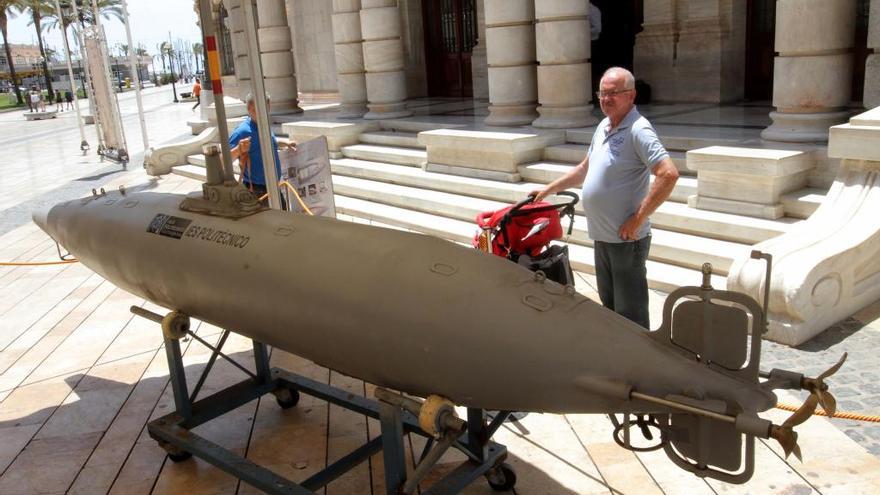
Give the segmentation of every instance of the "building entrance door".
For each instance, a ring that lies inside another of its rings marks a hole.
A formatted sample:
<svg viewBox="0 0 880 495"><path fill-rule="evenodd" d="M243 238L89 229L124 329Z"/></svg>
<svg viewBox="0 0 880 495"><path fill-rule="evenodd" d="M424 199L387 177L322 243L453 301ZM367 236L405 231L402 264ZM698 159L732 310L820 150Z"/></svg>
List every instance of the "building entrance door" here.
<svg viewBox="0 0 880 495"><path fill-rule="evenodd" d="M775 36L775 8L776 0L748 0L747 7L746 63L744 87L746 100L758 101L765 100L772 100L773 77L775 54L774 50Z"/></svg>
<svg viewBox="0 0 880 495"><path fill-rule="evenodd" d="M430 96L473 97L471 57L472 51L478 40L478 31L476 11L476 0L422 0L423 10L428 91Z"/></svg>

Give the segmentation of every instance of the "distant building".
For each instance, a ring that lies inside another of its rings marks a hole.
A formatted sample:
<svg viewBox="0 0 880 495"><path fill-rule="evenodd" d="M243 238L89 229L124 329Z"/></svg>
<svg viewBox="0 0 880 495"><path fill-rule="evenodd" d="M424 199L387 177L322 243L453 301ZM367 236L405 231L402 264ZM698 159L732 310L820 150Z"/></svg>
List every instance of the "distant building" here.
<svg viewBox="0 0 880 495"><path fill-rule="evenodd" d="M45 83L40 53L38 45L10 44L15 70L21 86L26 88L34 86L44 89ZM110 57L111 83L118 85L119 80L133 79L128 63L128 57ZM58 89L70 89L66 61L50 61L48 66L54 87L57 83ZM0 91L10 91L12 87L10 80L9 62L5 53L5 47L0 43ZM152 59L148 56L142 56L138 58L139 74L143 80L148 78L148 72ZM82 73L83 69L79 59L72 59L74 78L78 81L77 86L82 87L84 77Z"/></svg>

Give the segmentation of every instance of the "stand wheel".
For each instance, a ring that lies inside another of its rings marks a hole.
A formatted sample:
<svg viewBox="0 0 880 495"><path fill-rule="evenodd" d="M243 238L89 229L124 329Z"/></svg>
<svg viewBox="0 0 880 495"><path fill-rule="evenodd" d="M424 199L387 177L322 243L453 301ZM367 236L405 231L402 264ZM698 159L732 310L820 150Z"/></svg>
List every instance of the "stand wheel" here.
<svg viewBox="0 0 880 495"><path fill-rule="evenodd" d="M286 387L281 387L274 392L278 405L283 409L289 409L295 407L298 403L300 399L300 392L294 389Z"/></svg>
<svg viewBox="0 0 880 495"><path fill-rule="evenodd" d="M179 463L187 460L191 458L192 454L190 452L182 451L172 453L168 453L169 459L176 463Z"/></svg>
<svg viewBox="0 0 880 495"><path fill-rule="evenodd" d="M498 467L488 472L486 476L488 483L493 490L498 491L510 491L515 486L517 479L515 472L509 464L503 463Z"/></svg>

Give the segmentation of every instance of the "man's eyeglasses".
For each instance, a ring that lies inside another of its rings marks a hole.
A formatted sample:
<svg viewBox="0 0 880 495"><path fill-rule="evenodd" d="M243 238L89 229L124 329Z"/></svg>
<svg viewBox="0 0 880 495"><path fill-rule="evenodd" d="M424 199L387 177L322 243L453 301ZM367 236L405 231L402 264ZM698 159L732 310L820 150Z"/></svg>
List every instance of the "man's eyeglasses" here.
<svg viewBox="0 0 880 495"><path fill-rule="evenodd" d="M610 98L620 94L628 92L633 91L633 89L621 89L623 90L605 91L598 91L594 94L596 94L597 98L601 99L606 97Z"/></svg>

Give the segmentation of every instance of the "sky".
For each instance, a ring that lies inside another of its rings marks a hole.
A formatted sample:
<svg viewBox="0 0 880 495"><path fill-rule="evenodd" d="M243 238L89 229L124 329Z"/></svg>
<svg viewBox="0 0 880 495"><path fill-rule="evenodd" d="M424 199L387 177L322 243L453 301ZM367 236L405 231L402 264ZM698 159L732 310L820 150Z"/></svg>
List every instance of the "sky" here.
<svg viewBox="0 0 880 495"><path fill-rule="evenodd" d="M156 46L160 43L168 40L169 30L174 40L181 38L194 43L200 41L201 36L192 0L127 0L132 33L133 44L137 46L142 43L150 54L156 55L157 51ZM29 15L25 13L9 21L9 43L36 44L36 33L33 26L28 24L30 20ZM108 45L112 53L117 52L113 47L119 44L127 44L125 28L121 22L112 17L109 21L102 16L101 20L107 35ZM44 42L56 50L59 54L63 52L63 46L60 30L55 29L47 33L44 30ZM72 35L68 37L73 48Z"/></svg>

